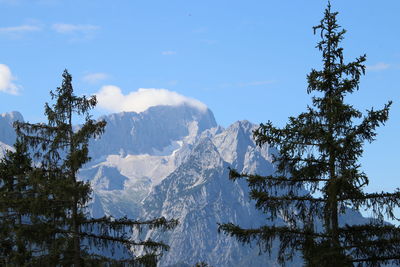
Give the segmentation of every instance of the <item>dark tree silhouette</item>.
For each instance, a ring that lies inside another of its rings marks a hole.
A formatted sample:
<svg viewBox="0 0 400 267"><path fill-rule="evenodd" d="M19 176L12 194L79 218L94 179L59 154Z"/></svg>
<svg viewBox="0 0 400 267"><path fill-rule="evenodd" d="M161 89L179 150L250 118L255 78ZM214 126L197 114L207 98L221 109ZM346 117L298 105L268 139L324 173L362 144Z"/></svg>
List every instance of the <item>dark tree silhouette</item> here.
<svg viewBox="0 0 400 267"><path fill-rule="evenodd" d="M322 40L316 46L322 53L323 70L318 71L313 69L308 76L308 94L313 93L311 106L307 107L307 111L296 117L291 117L284 128L275 128L270 121L261 125L254 133L254 138L259 146L267 144L278 148L279 154L274 157L276 174L268 176L253 175L230 170L230 179L246 179L251 190L250 197L256 201L256 207L267 214L272 223L256 229L244 229L231 223L219 225L219 230L237 238L240 242L247 243L257 240L267 251L271 251L272 242L276 239L280 240L278 259L281 264L291 259L296 251L301 251L307 266L379 266L386 263L400 264L400 228L383 222L384 216L395 220L394 208L400 206L400 192L398 188L395 192L366 193L362 190L369 182L367 175L362 171L358 160L362 154L364 143L374 141L377 127L387 122L391 101L380 110L371 109L364 115L351 105L344 102L346 96L359 89L359 79L365 72L365 54L349 64L344 62L343 48L339 46L346 32L336 22L337 12L332 12L330 2L318 27L314 26L314 33L319 32ZM373 217L367 225L339 225L339 216L352 209L357 211L364 208L371 210ZM278 216L288 222L285 226L274 224Z"/></svg>
<svg viewBox="0 0 400 267"><path fill-rule="evenodd" d="M104 130L105 121L96 122L90 118L89 112L97 103L95 96L89 98L74 96L71 74L64 70L62 86L50 93L55 104L45 104L45 114L48 120L47 124L40 123L34 124L19 122L15 124L18 138L14 152L10 152L0 164L0 192L7 192L0 197L7 198L0 210L2 227L0 234L5 236L3 243L7 248L0 250L2 263L19 265L70 266L93 266L118 264L118 266L155 266L162 251L169 249L166 244L149 240L136 241L131 238L133 229L142 227L172 229L177 225L177 221L158 218L147 221L136 221L125 218L115 219L110 217L90 218L87 211L91 190L90 184L77 180L77 171L90 160L88 153L88 145L90 138L98 138ZM125 257L117 259L101 252L115 250L117 247L125 252ZM146 255L139 257L134 256L131 249L141 247ZM77 118L83 118L84 123L75 128L73 124ZM17 223L10 226L10 220ZM19 257L19 262L13 260ZM32 161L29 154L33 154Z"/></svg>
<svg viewBox="0 0 400 267"><path fill-rule="evenodd" d="M31 257L31 250L28 246L36 243L31 234L35 229L29 225L24 225L25 218L24 215L31 213L34 189L29 186L29 179L26 174L32 171L32 162L27 151L27 147L18 140L14 146L16 152L7 151L4 158L0 162L0 254L0 265L7 266L12 266L11 264L18 266L23 266Z"/></svg>

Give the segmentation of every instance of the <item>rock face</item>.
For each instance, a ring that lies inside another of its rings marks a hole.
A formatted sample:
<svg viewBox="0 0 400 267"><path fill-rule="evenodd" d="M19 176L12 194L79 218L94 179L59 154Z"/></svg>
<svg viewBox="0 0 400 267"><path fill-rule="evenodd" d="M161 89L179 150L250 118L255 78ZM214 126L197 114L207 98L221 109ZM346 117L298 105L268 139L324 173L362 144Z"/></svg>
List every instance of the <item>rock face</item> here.
<svg viewBox="0 0 400 267"><path fill-rule="evenodd" d="M164 239L171 247L170 251L161 259L160 266L169 266L177 263L177 259L191 266L200 261L204 261L213 266L277 266L276 257L270 257L266 254L259 256L259 250L257 246L243 246L233 239L217 231L218 223L233 222L245 227L257 227L266 223L264 214L255 209L254 202L248 200L248 188L243 182L231 182L228 178L228 167L237 167L241 170L267 174L273 172L273 166L263 155L261 149L257 148L250 138L253 125L247 122L237 122L227 129L216 135L200 137L186 161L158 185L154 187L149 196L144 200L143 211L146 218L164 216L168 218L179 218L180 223L174 231L164 233L153 231L147 233L147 238L157 238Z"/></svg>

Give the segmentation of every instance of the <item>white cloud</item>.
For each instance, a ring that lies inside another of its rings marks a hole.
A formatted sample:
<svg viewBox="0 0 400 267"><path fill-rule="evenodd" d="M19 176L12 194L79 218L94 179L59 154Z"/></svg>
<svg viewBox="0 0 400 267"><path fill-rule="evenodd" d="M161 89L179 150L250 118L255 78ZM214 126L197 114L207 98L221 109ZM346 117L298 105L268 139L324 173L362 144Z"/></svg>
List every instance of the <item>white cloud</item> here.
<svg viewBox="0 0 400 267"><path fill-rule="evenodd" d="M164 51L160 54L165 55L176 55L177 54L176 51Z"/></svg>
<svg viewBox="0 0 400 267"><path fill-rule="evenodd" d="M0 92L16 95L19 93L20 86L17 85L12 82L16 79L15 78L12 74L10 69L7 65L3 64L0 64Z"/></svg>
<svg viewBox="0 0 400 267"><path fill-rule="evenodd" d="M27 32L40 31L41 29L41 28L37 26L31 25L26 24L26 25L15 26L9 27L0 27L0 33L20 33Z"/></svg>
<svg viewBox="0 0 400 267"><path fill-rule="evenodd" d="M386 63L382 62L380 62L374 65L367 66L366 69L370 71L382 71L387 69L390 68L390 65Z"/></svg>
<svg viewBox="0 0 400 267"><path fill-rule="evenodd" d="M59 23L61 24L53 24L52 27L56 32L66 34L79 32L83 32L85 33L93 31L98 30L100 27L93 25L85 24L87 25L73 24L65 24Z"/></svg>
<svg viewBox="0 0 400 267"><path fill-rule="evenodd" d="M147 88L141 88L124 96L119 87L111 85L107 85L102 87L96 95L98 100L98 106L105 109L113 112L132 111L139 113L144 111L153 106L162 105L176 106L186 104L197 108L203 111L207 110L207 106L198 100L181 95L175 92L164 89Z"/></svg>
<svg viewBox="0 0 400 267"><path fill-rule="evenodd" d="M92 84L105 80L109 78L109 75L105 73L88 73L90 74L86 74L83 78L83 80L89 83L93 83Z"/></svg>

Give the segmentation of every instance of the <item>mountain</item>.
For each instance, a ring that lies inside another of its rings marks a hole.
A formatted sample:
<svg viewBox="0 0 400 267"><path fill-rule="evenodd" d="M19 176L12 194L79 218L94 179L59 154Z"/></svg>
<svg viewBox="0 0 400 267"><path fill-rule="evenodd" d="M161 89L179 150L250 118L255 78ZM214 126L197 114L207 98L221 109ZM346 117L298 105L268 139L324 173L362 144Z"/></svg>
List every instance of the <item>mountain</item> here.
<svg viewBox="0 0 400 267"><path fill-rule="evenodd" d="M178 106L154 106L141 113L129 112L124 112L101 117L100 120L105 120L107 124L105 131L101 138L93 141L91 145L91 154L94 159L103 156L112 154L131 155L145 154L154 155L168 155L180 145L179 142L185 137L190 137L198 134L207 129L217 126L214 116L210 110L205 111L186 105Z"/></svg>
<svg viewBox="0 0 400 267"><path fill-rule="evenodd" d="M233 167L239 171L264 175L273 173L272 155L277 153L275 149L265 146L261 148L255 145L252 134L256 126L248 121L238 121L225 129L217 125L212 112L185 105L179 106L156 106L140 113L126 112L104 116L99 118L108 122L103 137L91 141L89 150L92 161L85 165L79 172L80 179L91 182L93 192L90 210L93 217L108 215L119 217L127 216L136 219L149 219L162 216L179 219L180 223L174 230L165 232L150 230L136 233L134 238L150 238L165 241L172 248L161 257L160 266L191 266L203 260L212 266L277 266L276 245L271 254L260 254L260 247L256 244L244 246L233 239L217 231L218 223L234 222L244 227L252 228L268 223L264 214L255 208L255 203L248 198L249 192L246 182L240 181L231 182L228 177L228 167ZM15 137L12 126L13 121L23 119L21 114L15 112L0 115L0 154L14 143ZM361 223L367 221L358 212L350 211L341 218L341 222L350 224ZM300 266L303 261L297 256L285 266ZM281 217L277 223L284 225L286 221Z"/></svg>
<svg viewBox="0 0 400 267"><path fill-rule="evenodd" d="M127 215L133 218L150 219L156 217L179 218L180 224L176 229L164 233L155 231L143 232L139 237L160 238L171 246L171 250L162 258L160 266L167 266L177 264L187 264L192 265L200 261L205 261L214 266L236 266L243 263L252 266L277 266L276 257L270 257L266 254L259 256L259 246L243 246L235 240L217 232L218 223L235 222L246 227L255 227L265 224L265 215L255 209L254 202L249 200L247 186L243 181L231 182L228 178L228 167L234 167L241 171L269 174L275 171L271 162L271 153L275 153L273 149L257 147L252 137L252 132L256 126L247 121L239 121L224 129L216 124L211 111L204 112L188 106L158 106L141 113L126 112L102 117L107 123L107 129L102 137L91 144L93 162L80 171L80 178L91 181L94 193L92 204L92 215L96 217L107 215L118 217Z"/></svg>
<svg viewBox="0 0 400 267"><path fill-rule="evenodd" d="M13 122L19 121L23 122L24 121L23 117L20 112L14 111L13 112L0 114L0 141L4 144L11 146L14 144L16 136L13 126Z"/></svg>
<svg viewBox="0 0 400 267"><path fill-rule="evenodd" d="M107 122L105 133L98 139L92 141L90 145L90 156L94 159L79 172L81 179L91 181L94 193L92 215L98 217L105 215L137 217L140 213L143 199L148 195L152 187L158 183L177 168L189 153L194 142L201 132L216 127L218 128L211 110L202 110L186 105L178 106L158 106L152 107L141 113L126 112L100 117Z"/></svg>
<svg viewBox="0 0 400 267"><path fill-rule="evenodd" d="M123 127L123 132L130 132L124 141L116 139L114 145L101 139L95 142L104 142L104 149L89 167L81 171L81 176L91 180L94 190L94 200L92 204L92 215L97 216L107 215L120 216L127 215L132 218L149 219L162 216L179 219L180 223L175 230L164 232L153 230L136 233L135 238L148 238L162 240L172 248L161 259L159 266L191 266L203 260L213 266L277 266L277 244L273 249L271 254L260 254L259 245L244 246L233 239L217 231L218 223L234 222L244 227L253 228L268 223L264 214L255 208L255 203L248 198L249 192L246 183L242 181L231 182L228 177L228 166L243 172L267 175L274 172L272 157L276 150L267 146L260 148L254 142L252 132L257 126L247 121L238 121L225 129L216 125L211 112L205 114L188 107L176 109L176 107L157 107L143 114L129 113L114 114L103 118L113 122L106 131L112 136ZM358 212L350 211L342 219L342 223L354 224L367 221ZM152 140L138 133L153 133L159 128L158 137L153 138L167 141ZM298 255L285 266L300 266L303 262ZM157 120L168 121L175 124L176 133L168 124L153 125ZM141 150L135 150L133 143L141 140ZM209 123L202 127L200 121L205 117ZM286 221L281 217L276 223L284 225ZM135 131L131 129L140 125L143 129ZM94 154L99 152L94 149Z"/></svg>
<svg viewBox="0 0 400 267"><path fill-rule="evenodd" d="M14 149L14 148L2 142L0 142L0 158L3 158L5 155L7 150L9 150L13 151Z"/></svg>
<svg viewBox="0 0 400 267"><path fill-rule="evenodd" d="M23 117L20 112L14 111L13 112L0 114L0 158L2 158L7 150L13 150L12 146L15 142L16 136L15 131L13 127L13 123L17 121L21 121L22 122L24 121Z"/></svg>
<svg viewBox="0 0 400 267"><path fill-rule="evenodd" d="M186 161L154 188L148 197L143 201L144 217L149 219L154 217L165 216L169 218L179 218L180 223L174 231L166 232L150 231L145 234L147 238L162 239L171 246L170 251L161 259L160 266L171 266L178 263L177 260L193 266L197 262L204 261L213 266L277 266L276 257L265 254L260 256L258 246L243 246L233 239L217 232L218 223L232 222L237 223L245 227L258 227L266 222L265 215L255 209L255 202L249 201L247 186L242 181L232 182L228 180L228 167L238 167L244 171L255 172L269 174L273 171L273 165L264 156L269 154L256 146L251 137L254 126L246 121L236 123L219 133L210 136L206 134L200 137Z"/></svg>

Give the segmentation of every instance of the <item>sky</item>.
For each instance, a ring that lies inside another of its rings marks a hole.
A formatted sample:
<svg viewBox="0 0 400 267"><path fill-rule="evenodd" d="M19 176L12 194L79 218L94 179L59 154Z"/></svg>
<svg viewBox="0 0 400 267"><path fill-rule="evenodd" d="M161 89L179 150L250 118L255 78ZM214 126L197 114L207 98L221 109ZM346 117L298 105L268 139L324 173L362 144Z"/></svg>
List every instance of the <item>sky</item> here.
<svg viewBox="0 0 400 267"><path fill-rule="evenodd" d="M63 70L67 69L72 74L75 92L79 95L97 95L104 98L94 112L94 116L127 110L142 111L148 105L169 101L173 103L189 102L202 108L206 106L212 110L218 123L225 127L238 120L246 119L256 124L270 120L277 126L285 126L288 116L296 116L310 104L310 97L306 92L307 85L306 76L312 68L321 69L321 56L315 46L319 39L311 30L322 18L327 1L317 0L276 1L268 0L201 0L146 0L0 0L0 113L16 110L21 112L26 120L32 122L44 121L43 104L50 101L49 92L61 84ZM399 170L400 94L398 78L400 73L400 1L332 0L332 9L339 12L338 23L347 30L343 44L346 62L367 53L367 73L361 80L360 90L345 100L363 111L372 107L381 108L389 100L393 100L389 121L378 132L377 141L366 145L361 164L371 180L368 191L390 191L400 186Z"/></svg>

